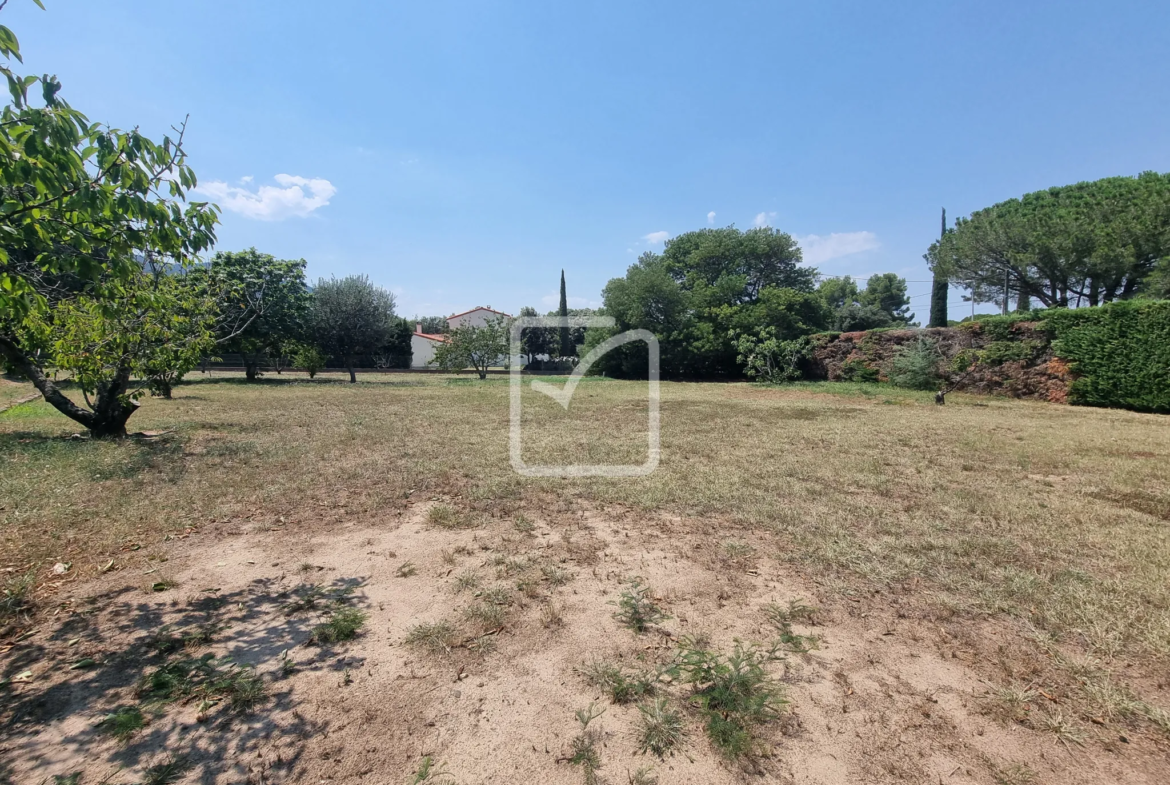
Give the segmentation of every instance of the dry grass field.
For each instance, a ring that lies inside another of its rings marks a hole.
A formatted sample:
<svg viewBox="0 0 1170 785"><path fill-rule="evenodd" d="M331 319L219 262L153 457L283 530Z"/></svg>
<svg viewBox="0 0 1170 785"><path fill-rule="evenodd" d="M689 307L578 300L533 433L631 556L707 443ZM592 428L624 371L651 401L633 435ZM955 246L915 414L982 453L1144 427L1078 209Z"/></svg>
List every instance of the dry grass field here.
<svg viewBox="0 0 1170 785"><path fill-rule="evenodd" d="M406 375L367 376L357 385L285 375L253 385L221 374L179 387L173 401L148 400L130 425L148 436L106 443L70 438L78 429L38 400L0 413L0 567L5 583L0 657L0 782L106 782L646 783L789 782L1163 783L1170 776L1170 418L952 394L941 408L928 395L872 385L662 384L662 464L646 478L521 478L508 463L508 380ZM646 457L646 385L587 378L567 410L525 389L525 459L531 463L639 463Z"/></svg>

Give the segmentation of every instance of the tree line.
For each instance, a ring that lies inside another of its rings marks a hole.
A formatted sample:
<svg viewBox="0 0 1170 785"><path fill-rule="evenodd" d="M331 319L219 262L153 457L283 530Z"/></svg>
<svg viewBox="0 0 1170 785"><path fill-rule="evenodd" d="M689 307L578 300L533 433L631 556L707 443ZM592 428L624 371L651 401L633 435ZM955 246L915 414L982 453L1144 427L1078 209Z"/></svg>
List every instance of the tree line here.
<svg viewBox="0 0 1170 785"><path fill-rule="evenodd" d="M615 318L614 328L588 330L584 341L586 351L622 331L645 328L659 337L661 373L666 378L741 378L750 364L745 356L745 342L792 341L818 332L858 330L911 325L906 281L893 273L873 276L863 286L849 277L821 279L816 270L802 264L801 248L790 234L768 227L741 230L731 227L692 231L668 240L662 253L645 252L623 277L610 280L604 289L601 313ZM604 355L593 367L600 373L621 377L645 377L647 352L640 344L628 344Z"/></svg>

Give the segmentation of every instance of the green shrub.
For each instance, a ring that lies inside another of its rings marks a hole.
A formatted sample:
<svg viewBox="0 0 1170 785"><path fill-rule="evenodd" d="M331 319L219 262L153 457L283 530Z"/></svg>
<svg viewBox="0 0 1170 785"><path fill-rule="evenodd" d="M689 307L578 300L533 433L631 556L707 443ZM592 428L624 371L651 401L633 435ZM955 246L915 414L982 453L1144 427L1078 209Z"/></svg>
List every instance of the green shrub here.
<svg viewBox="0 0 1170 785"><path fill-rule="evenodd" d="M622 592L617 603L619 610L614 616L619 622L638 633L645 632L650 626L671 618L652 600L649 586L644 586L637 577L630 581L630 589Z"/></svg>
<svg viewBox="0 0 1170 785"><path fill-rule="evenodd" d="M933 390L939 387L938 365L942 357L935 342L920 334L916 340L901 347L891 360L887 375L890 382L895 386L918 390Z"/></svg>
<svg viewBox="0 0 1170 785"><path fill-rule="evenodd" d="M979 360L987 366L998 366L1007 362L1018 361L1026 361L1032 359L1041 347L1035 341L1016 341L1007 340L991 342L979 352Z"/></svg>
<svg viewBox="0 0 1170 785"><path fill-rule="evenodd" d="M1153 413L1170 413L1170 301L1123 301L1096 308L1045 311L1044 327L1054 339L1054 355L1069 363L1072 371L1077 376L1070 388L1070 401L1075 404L1125 408Z"/></svg>
<svg viewBox="0 0 1170 785"><path fill-rule="evenodd" d="M318 347L308 344L297 344L292 350L292 361L295 368L306 371L311 379L319 372L324 369L327 357Z"/></svg>
<svg viewBox="0 0 1170 785"><path fill-rule="evenodd" d="M733 759L754 754L758 746L755 734L758 727L778 718L787 702L783 685L767 673L765 666L782 657L776 649L763 650L736 642L732 653L726 656L710 651L691 640L684 640L680 649L680 657L677 669L684 681L692 686L691 700L699 706L705 715L707 735L724 756Z"/></svg>
<svg viewBox="0 0 1170 785"><path fill-rule="evenodd" d="M840 377L842 381L861 382L879 382L879 370L868 365L862 358L850 358L843 363L841 369Z"/></svg>

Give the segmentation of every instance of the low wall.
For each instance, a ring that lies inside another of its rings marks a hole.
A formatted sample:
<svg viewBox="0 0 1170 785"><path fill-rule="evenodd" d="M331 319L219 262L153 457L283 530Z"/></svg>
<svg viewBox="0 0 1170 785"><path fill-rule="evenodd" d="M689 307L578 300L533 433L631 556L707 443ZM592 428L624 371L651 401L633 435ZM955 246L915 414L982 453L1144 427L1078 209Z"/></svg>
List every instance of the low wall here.
<svg viewBox="0 0 1170 785"><path fill-rule="evenodd" d="M886 374L890 362L904 345L924 335L933 341L942 355L940 367L946 387L957 383L957 390L1067 403L1073 376L1066 362L1054 356L1050 337L1038 322L1019 321L1013 324L986 325L976 322L954 327L919 330L885 330L817 335L809 375L815 378L837 381L887 381ZM977 352L984 358L963 373L955 369L964 352L968 357Z"/></svg>

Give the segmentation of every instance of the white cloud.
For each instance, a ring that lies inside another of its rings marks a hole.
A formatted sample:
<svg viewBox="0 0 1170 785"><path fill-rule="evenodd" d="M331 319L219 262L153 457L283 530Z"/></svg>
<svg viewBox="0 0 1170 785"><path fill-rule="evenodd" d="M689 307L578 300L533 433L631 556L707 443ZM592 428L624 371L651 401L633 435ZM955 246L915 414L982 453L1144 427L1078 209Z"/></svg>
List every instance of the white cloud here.
<svg viewBox="0 0 1170 785"><path fill-rule="evenodd" d="M707 220L708 224L713 225L716 215L715 211L710 211L707 215Z"/></svg>
<svg viewBox="0 0 1170 785"><path fill-rule="evenodd" d="M254 177L250 175L246 176L240 177L239 183L242 185L247 185L253 181Z"/></svg>
<svg viewBox="0 0 1170 785"><path fill-rule="evenodd" d="M759 212L756 216L752 224L757 228L768 227L775 218L777 214L776 212Z"/></svg>
<svg viewBox="0 0 1170 785"><path fill-rule="evenodd" d="M646 235L641 238L651 245L663 243L671 236L668 231L656 231Z"/></svg>
<svg viewBox="0 0 1170 785"><path fill-rule="evenodd" d="M804 262L810 264L818 264L841 257L880 247L880 243L874 233L867 231L833 233L825 236L811 235L796 238L802 249Z"/></svg>
<svg viewBox="0 0 1170 785"><path fill-rule="evenodd" d="M279 186L262 185L256 192L244 187L233 186L221 181L212 181L201 184L196 190L208 196L223 208L256 220L277 221L293 217L304 217L329 204L330 200L337 190L330 181L318 178L307 178L285 174L277 174L274 179ZM252 181L250 176L240 181L246 185Z"/></svg>

